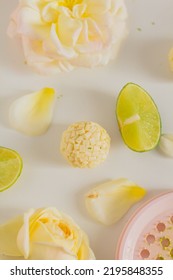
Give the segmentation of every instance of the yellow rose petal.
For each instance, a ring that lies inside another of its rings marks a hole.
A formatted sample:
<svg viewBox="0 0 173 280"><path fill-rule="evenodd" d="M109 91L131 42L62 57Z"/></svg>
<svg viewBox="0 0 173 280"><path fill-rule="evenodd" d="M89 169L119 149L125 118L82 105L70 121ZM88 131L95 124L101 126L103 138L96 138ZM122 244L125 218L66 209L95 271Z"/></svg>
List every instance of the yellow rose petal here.
<svg viewBox="0 0 173 280"><path fill-rule="evenodd" d="M84 236L79 250L78 253L78 260L94 260L95 258L95 257L92 251L89 246L88 240L86 236Z"/></svg>
<svg viewBox="0 0 173 280"><path fill-rule="evenodd" d="M30 210L23 215L20 219L18 218L4 225L0 226L0 254L4 254L7 258L11 256L20 257L27 259L44 259L51 260L55 259L60 260L90 259L94 259L94 255L90 247L88 239L86 235L72 219L56 209L57 208L41 208L43 209Z"/></svg>
<svg viewBox="0 0 173 280"><path fill-rule="evenodd" d="M23 133L30 135L39 135L45 133L50 125L51 124L56 95L54 89L50 88L43 88L42 90L24 96L16 100L11 106L9 116L10 122L12 126L17 130Z"/></svg>
<svg viewBox="0 0 173 280"><path fill-rule="evenodd" d="M29 255L30 251L30 233L29 229L30 225L30 218L34 212L34 211L35 210L31 209L26 213L24 215L23 220L23 224L19 231L18 230L17 241L17 245L22 255L27 259Z"/></svg>
<svg viewBox="0 0 173 280"><path fill-rule="evenodd" d="M13 256L17 257L22 256L22 255L18 248L16 240L17 240L18 231L19 231L23 224L23 218L22 216L18 216L7 223L3 225L0 226L0 254L3 254L9 256Z"/></svg>
<svg viewBox="0 0 173 280"><path fill-rule="evenodd" d="M86 207L90 215L96 220L106 225L110 225L116 222L121 219L131 206L143 198L146 192L145 189L138 186L134 183L126 179L122 178L122 179L110 181L103 184L97 186L90 191L86 194L85 199Z"/></svg>
<svg viewBox="0 0 173 280"><path fill-rule="evenodd" d="M57 246L56 244L44 242L43 243L39 242L33 242L31 248L31 257L28 259L37 260L76 260L76 256L74 255L69 251L69 252L65 250L65 248Z"/></svg>

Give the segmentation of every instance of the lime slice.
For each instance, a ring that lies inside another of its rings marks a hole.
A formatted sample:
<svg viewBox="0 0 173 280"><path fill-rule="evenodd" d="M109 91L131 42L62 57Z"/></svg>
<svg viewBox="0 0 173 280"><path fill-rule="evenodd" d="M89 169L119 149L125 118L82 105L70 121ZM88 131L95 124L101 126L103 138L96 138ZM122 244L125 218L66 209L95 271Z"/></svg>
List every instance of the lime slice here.
<svg viewBox="0 0 173 280"><path fill-rule="evenodd" d="M19 154L15 151L7 148L1 147L0 148L0 190L1 192L5 190L14 184L20 175L22 170L23 165L22 160Z"/></svg>
<svg viewBox="0 0 173 280"><path fill-rule="evenodd" d="M131 149L138 152L143 152L148 151L154 149L157 145L159 141L161 133L161 122L159 113L157 107L149 94L143 89L138 85L132 83L128 83L128 84L124 86L119 95L117 100L116 109L116 114L119 127L122 137L126 145Z"/></svg>

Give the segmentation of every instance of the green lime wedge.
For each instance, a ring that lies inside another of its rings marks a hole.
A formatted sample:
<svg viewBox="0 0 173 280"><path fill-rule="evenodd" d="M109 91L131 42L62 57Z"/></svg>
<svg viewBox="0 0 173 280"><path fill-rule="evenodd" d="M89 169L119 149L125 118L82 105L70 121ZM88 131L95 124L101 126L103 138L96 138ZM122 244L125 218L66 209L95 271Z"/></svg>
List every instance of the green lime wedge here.
<svg viewBox="0 0 173 280"><path fill-rule="evenodd" d="M159 113L156 105L150 95L143 89L140 86L133 83L127 83L120 92L117 100L116 109L116 115L120 131L125 144L131 149L137 152L143 152L148 151L154 149L157 145L159 141L161 133L161 121Z"/></svg>
<svg viewBox="0 0 173 280"><path fill-rule="evenodd" d="M1 147L0 148L0 192L4 191L5 190L14 184L20 175L22 170L23 165L22 160L19 154L15 151L7 148Z"/></svg>

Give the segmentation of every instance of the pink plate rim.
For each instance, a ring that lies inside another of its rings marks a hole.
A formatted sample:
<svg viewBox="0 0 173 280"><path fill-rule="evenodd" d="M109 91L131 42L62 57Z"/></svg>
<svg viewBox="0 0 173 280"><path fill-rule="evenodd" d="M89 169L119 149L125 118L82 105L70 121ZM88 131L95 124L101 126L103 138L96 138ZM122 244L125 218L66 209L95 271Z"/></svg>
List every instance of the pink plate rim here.
<svg viewBox="0 0 173 280"><path fill-rule="evenodd" d="M125 235L128 230L128 229L133 223L133 222L138 215L140 215L140 212L149 204L154 201L159 199L160 198L169 194L173 193L173 191L166 191L168 192L163 192L158 195L154 196L153 198L149 199L138 208L137 208L128 221L124 227L122 231L118 240L115 256L116 261L117 260L121 260L119 256L121 251L123 247L122 246L123 239Z"/></svg>

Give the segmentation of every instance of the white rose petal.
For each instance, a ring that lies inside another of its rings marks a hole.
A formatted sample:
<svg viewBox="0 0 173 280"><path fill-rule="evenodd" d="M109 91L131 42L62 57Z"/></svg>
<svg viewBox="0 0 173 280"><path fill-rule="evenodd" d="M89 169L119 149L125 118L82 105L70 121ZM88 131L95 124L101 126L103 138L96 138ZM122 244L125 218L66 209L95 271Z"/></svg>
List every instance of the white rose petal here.
<svg viewBox="0 0 173 280"><path fill-rule="evenodd" d="M86 207L89 213L95 220L100 222L106 225L110 225L120 220L133 204L137 202L142 199L146 192L144 189L138 186L133 182L126 179L118 179L120 180L115 180L107 182L97 186L90 191L85 195L85 201Z"/></svg>
<svg viewBox="0 0 173 280"><path fill-rule="evenodd" d="M8 257L20 257L24 259L37 260L91 260L95 259L94 254L89 245L89 241L87 236L71 218L60 212L55 208L44 208L35 210L31 209L22 216L17 217L3 225L0 225L0 253Z"/></svg>
<svg viewBox="0 0 173 280"><path fill-rule="evenodd" d="M166 155L170 157L173 157L173 134L163 134L160 139L159 146L160 150Z"/></svg>
<svg viewBox="0 0 173 280"><path fill-rule="evenodd" d="M10 108L9 117L10 123L12 127L21 132L28 135L40 135L46 132L52 121L53 111L56 99L56 95L54 89L50 88L45 88L41 90L24 96L14 101Z"/></svg>

